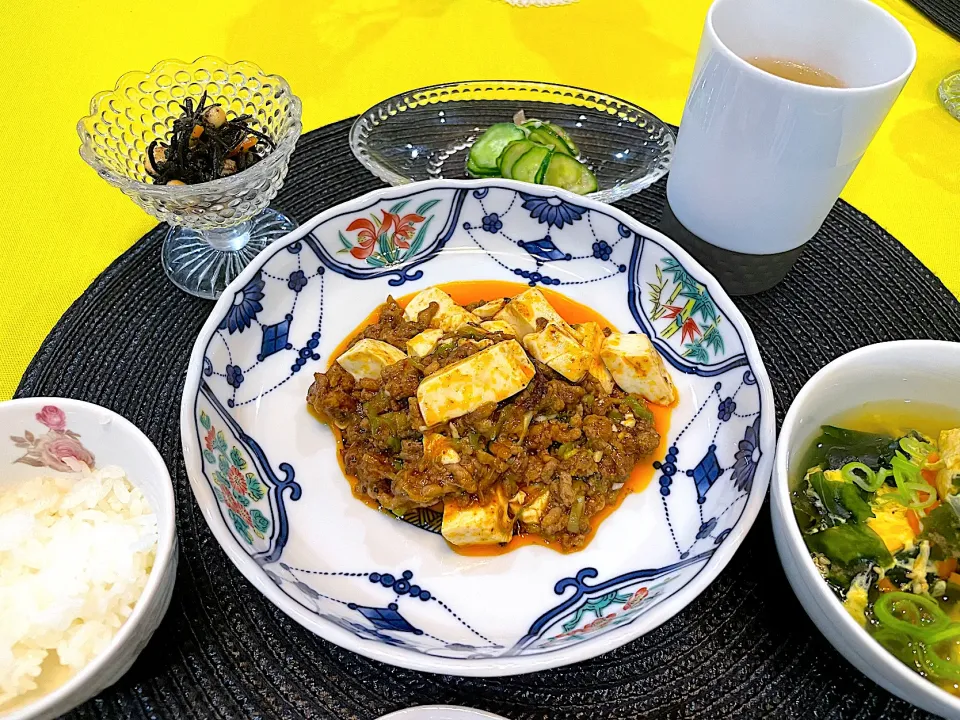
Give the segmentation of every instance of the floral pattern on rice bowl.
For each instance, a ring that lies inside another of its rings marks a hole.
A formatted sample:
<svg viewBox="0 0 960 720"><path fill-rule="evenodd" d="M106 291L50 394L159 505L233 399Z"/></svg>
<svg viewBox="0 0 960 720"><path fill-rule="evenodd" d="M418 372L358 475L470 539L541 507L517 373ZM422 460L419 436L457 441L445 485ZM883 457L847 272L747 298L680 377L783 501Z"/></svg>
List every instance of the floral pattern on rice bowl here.
<svg viewBox="0 0 960 720"><path fill-rule="evenodd" d="M51 405L43 406L35 416L37 422L46 427L48 432L38 435L27 429L22 436L10 436L10 440L18 447L25 451L23 455L12 461L34 467L44 467L60 472L71 472L77 469L76 464L81 463L91 469L95 469L95 456L81 443L79 434L68 429L66 414L58 407Z"/></svg>

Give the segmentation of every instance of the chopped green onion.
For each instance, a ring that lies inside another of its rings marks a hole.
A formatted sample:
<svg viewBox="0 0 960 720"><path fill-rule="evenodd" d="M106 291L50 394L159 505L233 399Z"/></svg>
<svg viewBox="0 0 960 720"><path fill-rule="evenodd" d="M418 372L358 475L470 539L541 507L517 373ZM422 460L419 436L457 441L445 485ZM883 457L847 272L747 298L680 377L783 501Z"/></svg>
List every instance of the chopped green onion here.
<svg viewBox="0 0 960 720"><path fill-rule="evenodd" d="M576 454L577 450L576 444L572 441L567 443L563 443L558 449L557 454L563 460L569 459L571 457Z"/></svg>
<svg viewBox="0 0 960 720"><path fill-rule="evenodd" d="M892 652L903 659L904 651L912 645L916 648L916 658L926 674L955 682L960 682L960 664L941 656L936 649L937 645L960 638L960 623L951 621L935 600L927 596L896 591L883 594L874 604L874 614L881 627L873 636Z"/></svg>
<svg viewBox="0 0 960 720"><path fill-rule="evenodd" d="M385 433L391 436L396 436L409 428L409 418L405 413L395 412L390 412L368 418L371 433L377 433L382 428Z"/></svg>
<svg viewBox="0 0 960 720"><path fill-rule="evenodd" d="M908 635L892 630L881 627L872 632L873 638L883 646L902 662L908 665L913 666L916 660L915 654L913 648L914 643Z"/></svg>
<svg viewBox="0 0 960 720"><path fill-rule="evenodd" d="M960 623L952 622L949 626L933 635L924 641L928 643L928 644L933 645L949 640L957 639L960 635Z"/></svg>
<svg viewBox="0 0 960 720"><path fill-rule="evenodd" d="M378 394L362 405L364 413L368 418L378 415L382 413L390 407L390 398L382 393L378 393Z"/></svg>
<svg viewBox="0 0 960 720"><path fill-rule="evenodd" d="M399 438L394 436L388 438L386 443L388 448L394 453L400 453L402 446L401 442Z"/></svg>
<svg viewBox="0 0 960 720"><path fill-rule="evenodd" d="M857 462L849 462L841 468L841 473L845 482L854 483L862 489L868 492L876 492L883 483L884 478L880 477L868 466L863 463Z"/></svg>
<svg viewBox="0 0 960 720"><path fill-rule="evenodd" d="M533 419L535 415L533 411L529 411L524 414L523 419L522 430L519 437L519 442L522 442L526 436Z"/></svg>
<svg viewBox="0 0 960 720"><path fill-rule="evenodd" d="M901 503L906 506L915 509L924 509L936 503L938 499L936 488L922 481L920 473L920 468L899 455L895 455L891 461L894 477L899 491ZM927 494L927 499L922 501L918 498L921 492ZM914 438L903 438L906 440Z"/></svg>
<svg viewBox="0 0 960 720"><path fill-rule="evenodd" d="M927 675L941 678L954 682L960 682L960 664L941 656L937 649L940 644L960 638L960 623L951 621L935 600L927 596L896 591L882 594L874 604L874 614L880 626L874 634L876 640L902 660L912 665L910 647L916 650L916 660Z"/></svg>
<svg viewBox="0 0 960 720"><path fill-rule="evenodd" d="M507 413L500 413L498 420L492 432L488 437L489 440L492 441L496 439L500 434L506 421L507 417Z"/></svg>
<svg viewBox="0 0 960 720"><path fill-rule="evenodd" d="M932 443L922 441L912 436L906 436L899 441L899 445L902 450L914 464L921 466L925 463L928 456L937 450Z"/></svg>
<svg viewBox="0 0 960 720"><path fill-rule="evenodd" d="M468 324L460 327L456 332L458 336L470 339L479 339L485 337L488 333L481 329Z"/></svg>
<svg viewBox="0 0 960 720"><path fill-rule="evenodd" d="M620 422L625 418L619 411L615 410L609 410L608 417L615 422Z"/></svg>
<svg viewBox="0 0 960 720"><path fill-rule="evenodd" d="M891 461L894 478L900 495L900 500L903 505L909 505L913 499L910 490L905 486L910 482L916 483L919 479L919 468L911 463L901 456L895 455Z"/></svg>
<svg viewBox="0 0 960 720"><path fill-rule="evenodd" d="M953 624L934 599L926 596L896 591L882 594L874 604L874 613L878 621L887 628L903 632L917 639L926 641L934 638ZM907 615L911 620L906 620L897 615ZM930 618L924 622L924 616Z"/></svg>
<svg viewBox="0 0 960 720"><path fill-rule="evenodd" d="M654 417L652 412L648 409L646 405L635 398L628 395L623 401L625 403L631 408L636 418L645 420L649 422L653 421Z"/></svg>
<svg viewBox="0 0 960 720"><path fill-rule="evenodd" d="M920 662L929 675L939 677L955 683L960 681L960 665L941 657L929 643L919 643L918 654ZM960 626L957 627L958 631L960 631Z"/></svg>
<svg viewBox="0 0 960 720"><path fill-rule="evenodd" d="M936 503L938 499L936 489L925 483L914 483L906 483L905 487L911 492L911 500L908 504L909 507L915 509L925 509ZM919 494L921 492L927 494L927 500L919 500Z"/></svg>

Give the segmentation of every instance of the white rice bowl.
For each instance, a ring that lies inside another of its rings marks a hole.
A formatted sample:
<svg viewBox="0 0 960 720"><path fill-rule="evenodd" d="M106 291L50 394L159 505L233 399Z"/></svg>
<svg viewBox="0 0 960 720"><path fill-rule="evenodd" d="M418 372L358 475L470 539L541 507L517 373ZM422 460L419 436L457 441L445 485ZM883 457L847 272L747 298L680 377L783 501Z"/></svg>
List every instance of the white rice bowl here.
<svg viewBox="0 0 960 720"><path fill-rule="evenodd" d="M128 480L122 468L112 466L90 471L85 465L74 463L75 474L47 473L26 480L0 485L0 616L7 620L0 624L0 713L58 687L104 651L133 611L146 586L157 553L157 517L141 491Z"/></svg>

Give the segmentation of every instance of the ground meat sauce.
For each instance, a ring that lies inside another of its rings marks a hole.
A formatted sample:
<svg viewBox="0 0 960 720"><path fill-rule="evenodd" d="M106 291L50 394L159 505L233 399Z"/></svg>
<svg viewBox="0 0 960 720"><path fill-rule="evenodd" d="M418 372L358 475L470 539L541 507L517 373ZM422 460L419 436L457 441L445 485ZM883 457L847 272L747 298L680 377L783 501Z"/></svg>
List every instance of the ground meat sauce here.
<svg viewBox="0 0 960 720"><path fill-rule="evenodd" d="M581 548L589 537L592 517L617 500L618 492L638 461L658 448L660 439L644 401L617 388L608 396L589 374L580 383L573 383L531 357L537 372L525 390L499 403L487 405L429 431L444 435L461 460L445 465L423 456L423 435L425 430L415 395L422 378L479 351L484 340L497 344L510 337L469 325L443 336L430 354L422 358L408 358L385 368L379 380L356 380L334 361L327 373L317 373L306 399L316 414L340 428L345 471L356 478L355 490L396 514L452 500L467 504L482 499L499 483L511 501L511 513L549 489L549 502L534 525L517 521L515 532L535 534L567 551ZM346 347L366 338L384 341L406 352L406 342L427 328L438 307L434 304L421 312L416 322L407 321L399 304L392 297L380 308L378 321L364 328ZM470 310L482 303L465 306Z"/></svg>

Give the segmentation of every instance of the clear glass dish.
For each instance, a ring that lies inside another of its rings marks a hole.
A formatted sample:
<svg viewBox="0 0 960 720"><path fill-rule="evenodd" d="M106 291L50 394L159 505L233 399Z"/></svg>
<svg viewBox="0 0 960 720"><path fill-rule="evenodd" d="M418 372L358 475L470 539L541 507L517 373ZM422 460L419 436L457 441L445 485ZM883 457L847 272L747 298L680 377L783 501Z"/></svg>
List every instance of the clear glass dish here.
<svg viewBox="0 0 960 720"><path fill-rule="evenodd" d="M946 76L939 85L938 94L941 105L955 118L960 120L960 70Z"/></svg>
<svg viewBox="0 0 960 720"><path fill-rule="evenodd" d="M296 228L294 220L267 207L285 181L290 156L301 133L301 104L284 78L264 73L257 65L244 61L232 63L208 55L189 63L177 60L162 61L146 72L134 71L121 76L113 90L99 93L91 100L90 114L78 122L81 156L102 178L122 191L153 217L171 226L163 243L162 262L169 279L183 290L197 296L215 298L267 244ZM174 120L182 114L181 103L190 96L196 103L205 91L210 102L221 104L229 118L248 113L258 121L254 126L273 140L277 147L257 164L234 175L205 183L180 186L154 185L144 166L146 149L154 139L165 140Z"/></svg>
<svg viewBox="0 0 960 720"><path fill-rule="evenodd" d="M392 186L428 179L467 177L465 169L467 151L484 129L497 122L509 122L518 110L524 110L526 117L552 121L562 126L579 146L582 159L597 175L599 190L588 197L610 203L640 191L667 173L676 139L672 129L654 115L626 101L594 91L550 83L519 81L471 81L437 85L418 89L389 98L363 113L353 124L350 135L350 148L361 163L375 175Z"/></svg>

